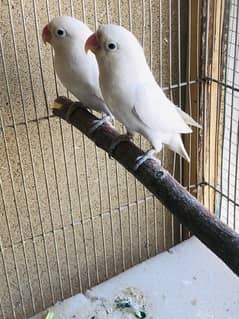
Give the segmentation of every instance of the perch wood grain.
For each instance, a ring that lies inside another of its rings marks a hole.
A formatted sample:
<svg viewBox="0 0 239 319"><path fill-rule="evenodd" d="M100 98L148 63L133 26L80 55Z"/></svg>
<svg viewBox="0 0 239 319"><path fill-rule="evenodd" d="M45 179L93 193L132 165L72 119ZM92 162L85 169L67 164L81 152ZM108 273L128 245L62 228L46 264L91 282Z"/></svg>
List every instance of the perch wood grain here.
<svg viewBox="0 0 239 319"><path fill-rule="evenodd" d="M154 160L147 160L136 172L133 170L136 158L144 153L134 144L126 141L119 144L112 156L131 173L169 209L171 213L175 215L182 224L189 228L191 232L195 235L210 249L230 267L233 272L239 275L239 235L213 215L195 198L162 167ZM79 106L71 116L69 122L97 144L97 146L109 152L110 146L113 141L119 134L115 129L108 124L105 124L100 127L91 135L89 132L93 121L98 120L95 116L86 110L79 107L83 105L78 102ZM53 109L53 114L61 118L65 119L68 108L73 102L65 97L58 97L55 101L55 105Z"/></svg>

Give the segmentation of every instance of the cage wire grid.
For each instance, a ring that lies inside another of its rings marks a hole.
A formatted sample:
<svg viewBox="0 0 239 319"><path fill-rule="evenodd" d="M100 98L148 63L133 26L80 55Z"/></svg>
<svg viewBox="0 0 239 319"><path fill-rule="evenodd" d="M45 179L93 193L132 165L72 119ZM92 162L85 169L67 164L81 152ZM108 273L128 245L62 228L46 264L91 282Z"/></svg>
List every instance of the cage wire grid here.
<svg viewBox="0 0 239 319"><path fill-rule="evenodd" d="M204 62L202 75L203 87L202 104L204 108L204 116L203 121L204 125L203 148L203 165L202 169L203 179L203 202L223 221L238 232L239 228L238 221L238 143L239 139L238 122L238 107L239 103L238 98L238 48L239 44L238 39L238 17L239 7L237 1L220 1L217 3L207 1L204 10L204 14L207 18L204 24Z"/></svg>
<svg viewBox="0 0 239 319"><path fill-rule="evenodd" d="M0 233L0 276L1 280L0 301L0 318L27 318L60 300L85 290L174 245L188 236L188 232L166 210L154 197L119 165L68 124L52 116L49 108L56 95L68 94L59 82L54 71L52 59L54 53L48 48L44 48L40 37L42 27L55 16L64 14L75 16L88 24L94 30L99 23L119 23L133 31L143 45L150 66L157 80L171 99L204 125L202 130L184 139L192 161L189 165L165 149L160 156L164 165L180 182L197 196L211 209L223 212L221 218L235 228L238 203L237 189L238 183L238 95L237 78L238 54L237 25L233 22L238 13L237 1L184 1L142 0L115 1L101 0L26 1L20 0L13 2L6 0L1 3L1 32L0 36L1 56L0 70L1 74L0 141L1 156L0 161L0 210L1 214ZM137 136L134 141L142 148L147 149L148 145L144 139ZM224 146L228 140L229 129L229 151ZM235 162L231 151L236 147ZM123 130L117 122L117 130Z"/></svg>
<svg viewBox="0 0 239 319"><path fill-rule="evenodd" d="M221 183L220 185L222 193L227 195L226 197L222 195L219 214L222 220L228 224L233 228L237 230L239 229L239 222L238 215L239 209L238 202L239 198L238 193L238 144L239 140L238 136L239 132L238 130L239 100L239 52L239 25L238 21L239 17L239 7L237 2L233 1L232 2L229 13L228 32L227 49L227 53L226 55L227 59L225 75L225 89L224 102L225 106L223 139L222 164Z"/></svg>

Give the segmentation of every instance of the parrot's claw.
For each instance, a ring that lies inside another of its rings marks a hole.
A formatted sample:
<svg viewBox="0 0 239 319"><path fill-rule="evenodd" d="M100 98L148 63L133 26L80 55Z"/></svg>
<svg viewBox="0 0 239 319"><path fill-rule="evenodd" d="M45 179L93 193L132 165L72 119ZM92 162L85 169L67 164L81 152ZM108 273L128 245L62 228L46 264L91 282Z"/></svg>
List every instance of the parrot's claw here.
<svg viewBox="0 0 239 319"><path fill-rule="evenodd" d="M104 124L105 123L111 124L110 123L110 121L114 118L110 115L107 115L105 116L101 119L100 120L96 120L92 122L93 124L89 131L90 134L93 134L97 128L98 128Z"/></svg>
<svg viewBox="0 0 239 319"><path fill-rule="evenodd" d="M73 102L68 108L67 112L66 113L65 119L68 123L70 119L70 118L76 109L80 107L79 106L76 102Z"/></svg>
<svg viewBox="0 0 239 319"><path fill-rule="evenodd" d="M157 158L154 155L156 151L153 149L152 149L148 151L143 155L139 156L136 159L136 163L134 169L135 172L145 161L149 159L153 159L157 161L159 164L160 165L161 165L161 161Z"/></svg>
<svg viewBox="0 0 239 319"><path fill-rule="evenodd" d="M109 150L109 157L111 158L113 154L114 153L117 146L122 142L128 142L132 139L132 135L128 134L122 134L118 136L111 144Z"/></svg>

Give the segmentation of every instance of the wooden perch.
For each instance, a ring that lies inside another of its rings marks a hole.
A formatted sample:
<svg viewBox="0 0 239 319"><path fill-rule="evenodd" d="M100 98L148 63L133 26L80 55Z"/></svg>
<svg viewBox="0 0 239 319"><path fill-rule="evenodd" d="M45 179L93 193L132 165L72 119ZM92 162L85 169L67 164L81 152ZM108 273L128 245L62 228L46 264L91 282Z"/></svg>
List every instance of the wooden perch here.
<svg viewBox="0 0 239 319"><path fill-rule="evenodd" d="M130 172L168 208L178 219L183 224L220 258L239 276L239 235L213 215L195 198L162 167L155 161L150 159L145 162L136 172L133 170L136 158L143 153L137 146L130 142L125 141L119 144L114 152L113 157ZM91 135L89 132L93 121L98 119L93 114L81 108L82 104L78 102L79 106L70 117L69 123L77 128L95 142L97 146L109 152L110 146L113 141L119 134L114 128L107 124L101 126ZM63 119L65 118L68 108L73 102L65 97L58 97L55 102L53 113ZM206 260L201 262L207 262Z"/></svg>

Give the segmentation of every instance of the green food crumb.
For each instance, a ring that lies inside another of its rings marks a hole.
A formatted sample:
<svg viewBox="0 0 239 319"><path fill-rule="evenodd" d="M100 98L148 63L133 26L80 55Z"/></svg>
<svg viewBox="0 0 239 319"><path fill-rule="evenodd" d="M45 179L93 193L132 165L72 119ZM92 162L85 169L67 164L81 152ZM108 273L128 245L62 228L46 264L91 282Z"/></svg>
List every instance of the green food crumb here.
<svg viewBox="0 0 239 319"><path fill-rule="evenodd" d="M146 318L146 313L143 311L137 311L136 313L135 311L135 316L140 319Z"/></svg>
<svg viewBox="0 0 239 319"><path fill-rule="evenodd" d="M46 316L45 319L54 319L55 315L52 311L49 311Z"/></svg>
<svg viewBox="0 0 239 319"><path fill-rule="evenodd" d="M118 308L122 309L126 308L130 308L131 306L131 302L127 299L121 299L119 298L115 300L116 306Z"/></svg>

